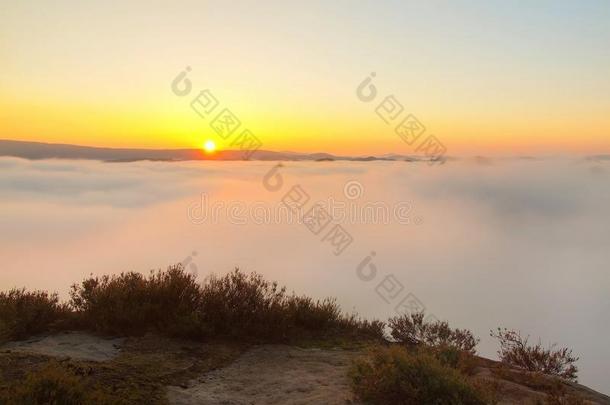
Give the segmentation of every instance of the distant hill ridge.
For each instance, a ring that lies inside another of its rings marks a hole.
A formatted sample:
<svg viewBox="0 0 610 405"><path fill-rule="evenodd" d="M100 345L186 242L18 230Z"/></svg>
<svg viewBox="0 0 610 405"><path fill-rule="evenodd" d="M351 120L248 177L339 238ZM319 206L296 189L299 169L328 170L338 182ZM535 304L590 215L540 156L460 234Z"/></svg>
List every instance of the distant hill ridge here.
<svg viewBox="0 0 610 405"><path fill-rule="evenodd" d="M338 156L326 153L309 153L279 152L263 150L257 150L247 159L243 150L222 150L209 155L198 149L150 149L94 147L62 144L8 140L0 140L0 156L16 157L28 159L84 159L119 162L138 161L142 160L165 161L215 160L226 161L256 160L263 161L333 161L337 160L354 161L418 161L426 159L414 156L398 155L354 157L350 156Z"/></svg>

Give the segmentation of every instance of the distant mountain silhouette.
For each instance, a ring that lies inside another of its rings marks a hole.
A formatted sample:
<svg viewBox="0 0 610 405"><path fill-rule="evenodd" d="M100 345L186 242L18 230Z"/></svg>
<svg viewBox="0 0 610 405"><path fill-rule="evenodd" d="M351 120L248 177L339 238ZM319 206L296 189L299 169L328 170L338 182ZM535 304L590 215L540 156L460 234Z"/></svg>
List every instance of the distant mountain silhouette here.
<svg viewBox="0 0 610 405"><path fill-rule="evenodd" d="M125 162L146 160L157 161L180 161L203 160L237 161L242 160L275 161L376 161L380 160L389 161L422 161L427 159L421 157L391 154L379 157L373 156L358 157L348 156L338 156L326 153L309 153L281 152L258 150L248 157L244 151L238 150L228 150L218 151L213 154L208 154L198 149L144 149L92 147L64 144L57 144L8 140L0 140L0 156L8 156L29 159L80 159L97 160L111 162Z"/></svg>

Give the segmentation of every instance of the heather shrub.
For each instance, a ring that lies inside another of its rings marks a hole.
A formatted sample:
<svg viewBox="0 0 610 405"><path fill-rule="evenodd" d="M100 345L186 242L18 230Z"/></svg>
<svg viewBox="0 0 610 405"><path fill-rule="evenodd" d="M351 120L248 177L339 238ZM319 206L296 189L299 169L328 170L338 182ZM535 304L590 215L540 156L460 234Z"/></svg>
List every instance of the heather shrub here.
<svg viewBox="0 0 610 405"><path fill-rule="evenodd" d="M60 304L57 295L39 291L28 292L22 289L13 289L7 292L0 292L0 340L8 340L19 339L46 331L51 327L68 317L69 311L65 304Z"/></svg>
<svg viewBox="0 0 610 405"><path fill-rule="evenodd" d="M98 387L91 387L86 385L81 377L74 374L60 365L56 362L52 362L40 369L28 373L24 380L10 384L0 392L0 403L7 404L50 405L80 405L95 404L106 405L123 403L110 399L103 390Z"/></svg>
<svg viewBox="0 0 610 405"><path fill-rule="evenodd" d="M390 334L396 341L410 347L415 347L423 345L434 347L443 347L447 346L456 348L460 350L474 354L478 339L475 338L470 331L463 329L451 329L446 321L425 322L423 312L415 312L417 313L404 314L389 319Z"/></svg>
<svg viewBox="0 0 610 405"><path fill-rule="evenodd" d="M435 357L444 365L456 369L466 375L473 375L477 368L478 362L475 356L470 352L462 350L453 346L442 345L440 346L422 346L416 350L424 351Z"/></svg>
<svg viewBox="0 0 610 405"><path fill-rule="evenodd" d="M277 283L264 280L261 275L254 273L248 275L236 270L222 277L213 276L207 279L203 287L199 317L207 334L211 336L225 336L264 341L282 341L305 334L323 335L335 332L340 333L351 332L377 338L383 337L383 323L376 321L369 322L343 314L334 299L314 300L310 298L287 293L285 288L279 287Z"/></svg>
<svg viewBox="0 0 610 405"><path fill-rule="evenodd" d="M366 320L354 315L355 316L345 316L339 323L344 330L349 330L356 334L377 340L386 341L386 336L385 331L386 323L379 320Z"/></svg>
<svg viewBox="0 0 610 405"><path fill-rule="evenodd" d="M327 298L321 301L315 301L309 297L291 296L286 303L286 308L290 317L296 327L301 327L305 329L315 329L326 328L337 324L342 318L342 314L338 305L334 299Z"/></svg>
<svg viewBox="0 0 610 405"><path fill-rule="evenodd" d="M353 390L360 399L372 404L402 404L406 405L433 404L443 404L482 405L490 402L487 392L469 381L468 378L453 368L442 364L437 358L424 351L412 351L400 346L394 346L389 348L380 348L374 351L371 357L356 361L350 371L350 376Z"/></svg>
<svg viewBox="0 0 610 405"><path fill-rule="evenodd" d="M196 316L201 298L201 288L193 276L183 271L182 265L170 266L167 271L152 272L148 277L132 272L113 276L93 277L85 280L79 285L72 285L70 305L77 313L85 326L103 333L137 335L153 330L169 334L182 334L195 333L198 327Z"/></svg>
<svg viewBox="0 0 610 405"><path fill-rule="evenodd" d="M286 293L284 288L278 287L277 283L268 282L259 275L254 273L248 275L237 270L223 277L210 276L202 288L201 305L198 313L207 334L215 336L221 335L230 337L247 336L254 338L280 338L285 335L288 326L285 308Z"/></svg>
<svg viewBox="0 0 610 405"><path fill-rule="evenodd" d="M291 327L297 330L307 330L311 331L322 330L331 332L334 331L345 333L350 332L362 336L367 336L371 338L384 339L384 333L385 323L377 320L369 321L361 318L354 314L344 314L334 298L329 298L315 301L308 297L291 295L286 301L287 315L291 321Z"/></svg>
<svg viewBox="0 0 610 405"><path fill-rule="evenodd" d="M181 265L171 267L166 271L153 272L147 277L137 273L124 273L115 276L91 277L72 287L70 305L76 313L84 327L105 333L120 335L137 335L153 330L167 335L191 338L228 338L259 341L285 341L304 333L310 336L322 336L329 333L352 333L377 338L382 338L384 324L378 321L365 321L352 316L344 315L333 299L315 300L310 298L287 294L285 289L255 273L249 274L236 270L222 277L210 276L200 285L195 277L185 272Z"/></svg>
<svg viewBox="0 0 610 405"><path fill-rule="evenodd" d="M560 377L572 381L576 382L578 369L574 363L579 359L572 354L572 350L565 348L556 349L555 344L545 349L542 345L540 341L535 345L529 344L529 337L522 337L520 333L504 328L498 328L497 332L491 332L490 335L500 341L500 348L498 354L502 362L520 368L527 370Z"/></svg>

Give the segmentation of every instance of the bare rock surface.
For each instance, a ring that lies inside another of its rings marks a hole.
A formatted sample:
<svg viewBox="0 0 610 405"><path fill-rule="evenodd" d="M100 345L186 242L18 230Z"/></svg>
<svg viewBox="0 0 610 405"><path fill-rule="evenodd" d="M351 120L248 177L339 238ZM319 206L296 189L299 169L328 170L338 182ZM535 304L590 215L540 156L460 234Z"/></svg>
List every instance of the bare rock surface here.
<svg viewBox="0 0 610 405"><path fill-rule="evenodd" d="M475 373L475 378L493 383L498 395L498 405L528 405L551 404L610 405L610 397L579 384L515 368L509 368L496 361L483 358L479 358L480 364ZM552 397L553 391L556 396Z"/></svg>
<svg viewBox="0 0 610 405"><path fill-rule="evenodd" d="M121 346L124 340L120 338L110 339L79 332L67 332L63 333L45 336L41 336L22 341L10 342L1 347L1 350L37 354L48 356L62 358L68 358L76 360L97 361L99 362L111 360L119 354Z"/></svg>
<svg viewBox="0 0 610 405"><path fill-rule="evenodd" d="M357 352L340 350L305 349L279 345L263 345L251 349L227 367L205 374L200 378L191 382L185 387L168 387L169 402L174 405L213 404L239 405L244 404L326 404L332 405L347 404L361 404L354 399L350 389L347 371L353 359L358 356Z"/></svg>

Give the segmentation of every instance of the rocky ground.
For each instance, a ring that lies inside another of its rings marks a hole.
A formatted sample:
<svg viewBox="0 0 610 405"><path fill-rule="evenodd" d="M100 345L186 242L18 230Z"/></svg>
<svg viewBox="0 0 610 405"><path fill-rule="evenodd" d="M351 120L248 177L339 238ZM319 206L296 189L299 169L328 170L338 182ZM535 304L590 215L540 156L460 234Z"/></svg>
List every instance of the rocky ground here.
<svg viewBox="0 0 610 405"><path fill-rule="evenodd" d="M81 333L71 332L31 339L26 341L9 343L0 348L0 378L22 378L18 368L34 367L50 358L55 358L87 370L87 374L101 384L113 384L136 398L150 398L150 403L183 405L200 404L358 404L350 390L347 371L353 359L364 354L363 350L302 348L282 345L269 345L246 347L217 344L203 344L165 339L152 336L127 339L108 339ZM504 367L495 361L480 359L474 371L476 377L492 382L497 387L500 404L523 404L552 403L553 398L546 393L555 382L546 377ZM560 392L571 401L577 398L587 404L610 404L610 398L580 385L564 382L558 387L553 386L553 392ZM134 386L143 386L141 392L131 393Z"/></svg>
<svg viewBox="0 0 610 405"><path fill-rule="evenodd" d="M88 334L75 332L38 337L18 342L10 342L3 346L2 349L8 351L38 354L62 358L66 357L76 360L107 361L119 355L119 351L125 340L121 338L111 339L102 338Z"/></svg>
<svg viewBox="0 0 610 405"><path fill-rule="evenodd" d="M185 388L177 387L169 387L168 392L170 403L178 405L205 404L325 404L334 405L356 403L351 393L347 373L352 359L359 354L351 351L337 350L303 349L294 347L275 345L266 345L252 348L228 367L208 373L190 382Z"/></svg>

